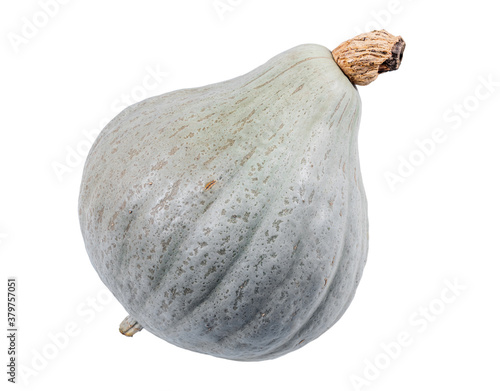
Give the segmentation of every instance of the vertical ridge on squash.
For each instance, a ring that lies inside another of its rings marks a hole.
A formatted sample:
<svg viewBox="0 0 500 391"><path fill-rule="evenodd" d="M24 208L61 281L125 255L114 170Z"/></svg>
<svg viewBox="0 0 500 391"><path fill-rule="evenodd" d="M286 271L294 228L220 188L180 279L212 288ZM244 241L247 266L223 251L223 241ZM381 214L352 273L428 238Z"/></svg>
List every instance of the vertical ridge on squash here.
<svg viewBox="0 0 500 391"><path fill-rule="evenodd" d="M352 299L366 261L368 244L367 204L361 177L357 146L361 102L358 91L336 62L330 50L320 45L307 44L298 46L276 56L263 65L240 77L203 87L176 91L145 100L126 109L108 124L94 144L85 165L79 199L80 224L87 251L97 273L130 315L120 325L120 332L131 336L142 328L179 347L223 358L244 361L255 361L275 358L304 346L322 334L340 318Z"/></svg>

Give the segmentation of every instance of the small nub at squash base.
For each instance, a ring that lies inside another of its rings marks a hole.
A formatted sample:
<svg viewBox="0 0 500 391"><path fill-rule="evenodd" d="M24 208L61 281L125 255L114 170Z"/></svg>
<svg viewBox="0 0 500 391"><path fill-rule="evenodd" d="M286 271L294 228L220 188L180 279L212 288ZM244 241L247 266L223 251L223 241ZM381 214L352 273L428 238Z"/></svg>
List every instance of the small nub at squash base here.
<svg viewBox="0 0 500 391"><path fill-rule="evenodd" d="M135 334L143 329L143 327L133 318L129 315L120 323L119 330L123 335L130 337L131 337Z"/></svg>

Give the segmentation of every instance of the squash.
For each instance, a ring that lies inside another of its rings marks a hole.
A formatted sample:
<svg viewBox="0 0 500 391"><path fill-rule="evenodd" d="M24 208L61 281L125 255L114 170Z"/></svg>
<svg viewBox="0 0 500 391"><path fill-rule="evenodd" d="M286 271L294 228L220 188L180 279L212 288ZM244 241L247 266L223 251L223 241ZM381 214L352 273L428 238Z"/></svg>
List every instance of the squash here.
<svg viewBox="0 0 500 391"><path fill-rule="evenodd" d="M199 88L181 90L150 98L126 108L103 129L90 150L84 169L79 198L79 215L82 234L91 263L102 280L130 315L121 323L120 330L130 336L143 328L174 345L194 351L232 360L255 361L276 358L306 345L330 328L342 315L352 300L367 258L368 240L367 204L360 171L357 142L361 110L360 96L353 83L367 84L382 72L398 68L404 48L404 41L383 31L360 35L345 43L333 52L320 45L304 44L283 52L249 73L231 80Z"/></svg>

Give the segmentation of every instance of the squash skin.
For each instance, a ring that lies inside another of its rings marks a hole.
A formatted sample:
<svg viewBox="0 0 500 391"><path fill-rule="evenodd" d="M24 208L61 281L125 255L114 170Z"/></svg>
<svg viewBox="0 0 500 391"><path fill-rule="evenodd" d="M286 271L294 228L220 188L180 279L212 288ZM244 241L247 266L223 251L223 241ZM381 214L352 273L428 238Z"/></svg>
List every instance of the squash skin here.
<svg viewBox="0 0 500 391"><path fill-rule="evenodd" d="M79 214L82 233L90 260L102 280L123 306L146 330L179 347L232 360L255 361L275 358L304 346L329 329L342 315L352 300L366 262L368 246L367 204L360 171L357 140L362 105L358 92L336 64L329 50L321 45L306 44L290 49L247 74L231 80L203 87L177 91L144 100L125 109L108 124L96 140L86 161L79 198Z"/></svg>

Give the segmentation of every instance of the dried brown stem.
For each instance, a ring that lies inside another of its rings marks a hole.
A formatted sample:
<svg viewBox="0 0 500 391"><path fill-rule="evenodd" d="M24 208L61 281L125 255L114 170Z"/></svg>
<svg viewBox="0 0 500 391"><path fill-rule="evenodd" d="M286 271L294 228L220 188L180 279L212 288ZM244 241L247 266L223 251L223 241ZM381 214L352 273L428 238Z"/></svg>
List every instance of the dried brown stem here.
<svg viewBox="0 0 500 391"><path fill-rule="evenodd" d="M119 330L123 335L131 337L135 334L143 329L143 328L134 318L129 315L120 323Z"/></svg>
<svg viewBox="0 0 500 391"><path fill-rule="evenodd" d="M404 50L406 45L404 41L400 36L396 37L384 30L379 30L359 35L343 43L332 51L333 58L352 83L358 85L367 85L376 79L380 73L396 70L398 69L402 60Z"/></svg>

